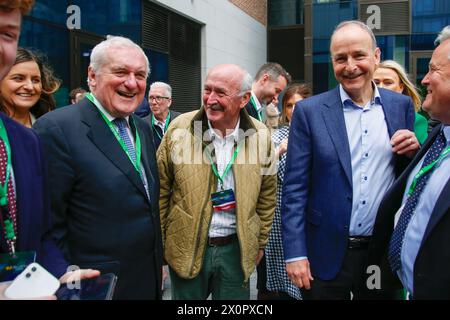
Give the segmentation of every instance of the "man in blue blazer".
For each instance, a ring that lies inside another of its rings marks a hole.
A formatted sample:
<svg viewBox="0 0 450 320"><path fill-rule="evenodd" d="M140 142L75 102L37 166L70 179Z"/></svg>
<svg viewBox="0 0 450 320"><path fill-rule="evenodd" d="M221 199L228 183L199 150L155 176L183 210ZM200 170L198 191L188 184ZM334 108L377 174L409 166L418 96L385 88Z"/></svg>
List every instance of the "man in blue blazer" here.
<svg viewBox="0 0 450 320"><path fill-rule="evenodd" d="M99 269L102 273L113 272L118 276L114 299L161 299L162 245L158 203L159 195L159 184L154 143L150 126L132 113L143 99L149 70L148 60L141 48L130 40L122 37L110 37L93 48L88 73L91 93L78 104L58 109L38 119L34 127L43 142L49 158L49 180L52 208L55 224L52 232L68 261L79 266Z"/></svg>
<svg viewBox="0 0 450 320"><path fill-rule="evenodd" d="M297 103L291 124L283 192L282 214L283 242L287 273L292 281L301 288L304 299L349 299L352 293L355 299L373 298L366 285L366 269L367 249L378 205L384 193L405 166L408 160L405 155L411 156L420 147L413 133L414 111L410 98L381 89L377 89L372 80L372 75L380 59L380 50L376 46L376 40L370 28L358 21L346 21L337 26L332 36L330 48L335 76L340 85L332 90Z"/></svg>
<svg viewBox="0 0 450 320"><path fill-rule="evenodd" d="M436 127L406 170L389 190L381 202L369 251L369 265L379 265L382 271L381 286L389 286L400 280L413 299L450 299L450 149L450 26L446 26L436 41L441 44L434 50L429 66L429 71L421 83L427 87L428 93L423 103L423 107L433 119L439 120L442 124ZM399 249L396 255L394 238L398 240ZM427 168L432 168L421 176L418 171ZM412 184L417 176L417 184ZM401 237L399 231L403 231Z"/></svg>

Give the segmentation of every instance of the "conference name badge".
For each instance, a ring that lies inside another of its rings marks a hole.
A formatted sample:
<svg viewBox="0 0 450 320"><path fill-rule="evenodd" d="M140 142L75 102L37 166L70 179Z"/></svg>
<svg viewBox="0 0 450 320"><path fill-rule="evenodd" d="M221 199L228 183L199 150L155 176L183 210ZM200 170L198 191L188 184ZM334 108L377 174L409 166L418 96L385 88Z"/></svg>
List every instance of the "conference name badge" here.
<svg viewBox="0 0 450 320"><path fill-rule="evenodd" d="M218 192L212 193L211 195L211 199L213 206L214 212L230 212L235 210L236 206L236 204L234 192L232 189L227 189L229 190L225 190Z"/></svg>

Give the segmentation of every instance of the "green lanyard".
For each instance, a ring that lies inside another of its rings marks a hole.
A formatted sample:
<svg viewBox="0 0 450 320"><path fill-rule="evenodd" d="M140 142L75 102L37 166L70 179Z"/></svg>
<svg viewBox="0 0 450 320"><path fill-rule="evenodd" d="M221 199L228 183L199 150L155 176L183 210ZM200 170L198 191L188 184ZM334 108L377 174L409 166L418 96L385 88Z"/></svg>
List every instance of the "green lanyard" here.
<svg viewBox="0 0 450 320"><path fill-rule="evenodd" d="M421 169L414 177L413 181L410 187L408 192L408 196L411 196L417 184L418 179L422 176L429 171L433 169L434 166L447 156L450 152L450 147L447 147L444 151L439 157L439 158L434 161Z"/></svg>
<svg viewBox="0 0 450 320"><path fill-rule="evenodd" d="M258 116L258 120L262 122L262 118L261 114L258 110L256 106L256 103L253 97L253 94L250 98L251 103L256 112Z"/></svg>
<svg viewBox="0 0 450 320"><path fill-rule="evenodd" d="M2 208L1 212L5 230L5 237L10 243L12 249L12 253L16 252L14 243L16 238L14 227L13 219L9 213L8 215L8 190L8 181L9 181L12 164L11 155L11 150L9 141L5 126L2 119L0 119L0 137L4 143L7 155L7 162L5 176L5 180L4 184L0 184L0 205Z"/></svg>
<svg viewBox="0 0 450 320"><path fill-rule="evenodd" d="M154 130L157 134L160 139L161 140L162 140L162 136L159 134L158 130L156 130L154 123L155 122L155 118L153 114L151 120L152 126ZM167 117L166 118L165 125L163 133L163 136L167 130L168 126L169 126L170 118L170 112L169 112Z"/></svg>
<svg viewBox="0 0 450 320"><path fill-rule="evenodd" d="M102 117L116 138L122 148L135 168L137 172L141 175L142 174L140 169L141 157L141 145L140 138L138 132L136 127L135 129L135 135L136 139L135 143L136 157L136 162L133 162L132 158L130 155L128 150L125 145L116 128L108 118L97 108L99 110ZM85 96L95 105L94 99L91 93L89 93Z"/></svg>
<svg viewBox="0 0 450 320"><path fill-rule="evenodd" d="M12 165L11 156L11 152L10 145L6 129L2 120L1 118L0 120L0 136L4 143L7 155L7 163L5 175L5 180L4 184L0 184L1 185L0 190L0 206L7 206L8 204L7 190L8 186L8 182L10 177L10 173Z"/></svg>
<svg viewBox="0 0 450 320"><path fill-rule="evenodd" d="M222 189L223 192L224 180L225 176L227 175L231 168L238 154L240 147L240 145L238 144L229 163L228 164L223 173L221 177L216 166L212 158L211 157L210 152L207 152L207 154L210 160L212 167L212 169L215 175L219 180L221 189Z"/></svg>

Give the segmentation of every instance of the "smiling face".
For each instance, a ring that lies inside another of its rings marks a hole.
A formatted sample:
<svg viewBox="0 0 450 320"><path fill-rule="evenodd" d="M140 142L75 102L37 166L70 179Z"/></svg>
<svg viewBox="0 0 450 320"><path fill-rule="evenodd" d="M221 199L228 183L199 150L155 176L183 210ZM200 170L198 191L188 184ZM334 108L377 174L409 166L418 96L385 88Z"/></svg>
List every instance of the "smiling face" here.
<svg viewBox="0 0 450 320"><path fill-rule="evenodd" d="M12 116L16 112L28 111L39 101L42 91L41 74L37 63L33 61L29 61L14 65L10 71L0 84L0 93L4 107L5 107Z"/></svg>
<svg viewBox="0 0 450 320"><path fill-rule="evenodd" d="M429 70L428 72L422 81L422 84L427 87L427 95L423 103L423 109L429 113L432 118L440 121L445 124L450 124L450 62L449 58L450 52L450 40L442 42L434 51L429 66Z"/></svg>
<svg viewBox="0 0 450 320"><path fill-rule="evenodd" d="M19 8L11 11L6 11L0 10L0 81L4 78L10 69L14 62L16 57L17 45L20 33L20 26L22 17Z"/></svg>
<svg viewBox="0 0 450 320"><path fill-rule="evenodd" d="M129 47L116 46L107 49L107 63L101 66L96 73L91 66L88 72L93 94L110 114L115 117L125 117L133 113L143 100L145 94L147 74L146 69L146 62L145 58L137 48Z"/></svg>
<svg viewBox="0 0 450 320"><path fill-rule="evenodd" d="M211 70L205 82L203 94L203 101L206 114L213 127L224 132L228 129L234 129L237 123L241 109L248 103L250 94L249 92L243 96L239 96L241 83L243 78L243 71L236 66L232 65L220 65Z"/></svg>
<svg viewBox="0 0 450 320"><path fill-rule="evenodd" d="M335 77L354 101L358 102L360 96L371 96L372 91L372 87L371 83L375 69L380 60L380 52L379 48L374 49L371 37L368 33L359 26L350 24L345 26L340 29L333 35L331 45L331 53L333 66Z"/></svg>
<svg viewBox="0 0 450 320"><path fill-rule="evenodd" d="M403 84L402 84L398 75L395 71L389 68L384 68L380 67L375 70L373 79L375 83L378 87L383 88L394 91L398 93L402 93L404 88Z"/></svg>
<svg viewBox="0 0 450 320"><path fill-rule="evenodd" d="M268 74L265 74L258 80L259 88L257 95L258 99L263 106L265 106L273 102L275 105L278 104L278 97L280 93L284 90L287 84L287 79L280 75L276 80L271 80Z"/></svg>

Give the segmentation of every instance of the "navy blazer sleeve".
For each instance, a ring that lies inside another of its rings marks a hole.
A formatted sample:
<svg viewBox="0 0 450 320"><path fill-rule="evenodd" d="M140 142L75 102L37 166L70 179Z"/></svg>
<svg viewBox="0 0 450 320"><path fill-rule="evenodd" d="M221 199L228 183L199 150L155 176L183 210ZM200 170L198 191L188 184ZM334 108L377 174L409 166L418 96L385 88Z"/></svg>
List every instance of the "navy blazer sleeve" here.
<svg viewBox="0 0 450 320"><path fill-rule="evenodd" d="M51 191L52 203L51 211L54 222L52 232L53 236L57 242L59 248L62 248L63 252L67 253L65 245L67 243L66 239L67 233L67 208L75 174L74 168L71 164L71 159L65 137L60 127L47 118L41 118L33 127L39 135L46 145L46 149L49 155L49 166L51 169L49 173L58 175L58 179L52 179Z"/></svg>
<svg viewBox="0 0 450 320"><path fill-rule="evenodd" d="M291 122L290 136L289 134L285 173L291 173L285 175L283 187L282 208L283 215L282 232L284 248L284 255L286 260L296 257L307 256L307 251L306 247L304 214L307 204L309 188L311 177L311 159L312 161L311 151L310 126L306 117L305 110L298 104Z"/></svg>

